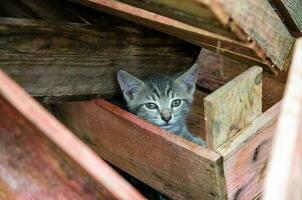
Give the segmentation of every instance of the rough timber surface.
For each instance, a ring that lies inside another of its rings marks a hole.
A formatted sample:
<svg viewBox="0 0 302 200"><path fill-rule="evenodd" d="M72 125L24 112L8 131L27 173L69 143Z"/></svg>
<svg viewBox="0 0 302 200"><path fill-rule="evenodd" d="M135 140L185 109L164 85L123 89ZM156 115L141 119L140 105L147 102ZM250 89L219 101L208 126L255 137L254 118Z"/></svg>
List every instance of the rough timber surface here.
<svg viewBox="0 0 302 200"><path fill-rule="evenodd" d="M71 0L69 1L82 4L116 16L127 19L129 20L171 35L200 46L214 50L217 50L224 54L238 59L249 63L262 65L267 62L256 55L254 50L252 46L248 43L244 43L216 33L184 23L180 21L161 15L136 7L118 1L112 0Z"/></svg>
<svg viewBox="0 0 302 200"><path fill-rule="evenodd" d="M52 116L45 111L41 106L28 96L25 92L0 70L0 180L0 199L10 200L19 199L27 200L40 199L48 199L52 200L59 199L63 200L108 199L140 200L145 199L137 192L92 151L63 126Z"/></svg>
<svg viewBox="0 0 302 200"><path fill-rule="evenodd" d="M207 143L210 148L215 150L224 143L231 138L255 119L262 114L262 68L258 67L252 67L209 95L204 100L206 135Z"/></svg>
<svg viewBox="0 0 302 200"><path fill-rule="evenodd" d="M210 51L206 49L202 49L200 53L197 61L200 67L199 72L197 83L197 88L211 92L219 88L224 85L228 82L248 69L250 66L246 64L242 63L230 58L214 52ZM264 70L262 73L262 79L263 83L262 90L262 110L263 112L267 110L277 103L282 99L285 86L287 72L279 72L277 76L268 72Z"/></svg>
<svg viewBox="0 0 302 200"><path fill-rule="evenodd" d="M212 200L225 199L225 185L221 157L216 153L207 149L185 140L183 138L167 132L154 125L150 124L127 112L103 100L94 100L96 101L66 103L57 105L60 114L59 118L98 153L101 157L159 191L174 199L185 200L185 199L200 200Z"/></svg>
<svg viewBox="0 0 302 200"><path fill-rule="evenodd" d="M275 64L278 69L283 70L287 69L289 65L291 57L291 51L294 43L294 39L282 21L277 14L273 9L269 2L265 0L216 0L220 5L224 11L228 13L233 20L253 39L261 46L265 53L268 58Z"/></svg>
<svg viewBox="0 0 302 200"><path fill-rule="evenodd" d="M0 46L0 56L1 68L10 75L33 96L42 98L45 102L58 102L64 100L86 99L98 96L106 97L117 93L116 80L116 74L119 69L124 69L138 76L154 73L166 73L180 71L187 68L191 65L193 58L193 54L198 51L198 47L155 31L150 30L120 19L106 15L101 15L98 26L70 23L48 22L36 20L32 20L5 18L0 18L0 35L2 42Z"/></svg>
<svg viewBox="0 0 302 200"><path fill-rule="evenodd" d="M288 80L280 116L278 124L276 136L274 140L272 155L265 187L264 200L282 200L287 199L294 200L298 200L302 199L302 145L302 67L302 40L298 39L296 43Z"/></svg>
<svg viewBox="0 0 302 200"><path fill-rule="evenodd" d="M272 141L276 131L279 113L280 112L281 102L279 102L256 119L249 125L242 130L239 134L232 138L217 150L224 158L224 172L226 180L228 199L232 200L241 199L254 199L254 197L263 191L264 185L264 179L266 172L267 163L271 153Z"/></svg>
<svg viewBox="0 0 302 200"><path fill-rule="evenodd" d="M295 36L302 36L302 14L301 12L302 8L302 4L301 0L271 0L278 10L278 11L282 16L284 18L285 22L293 32Z"/></svg>
<svg viewBox="0 0 302 200"><path fill-rule="evenodd" d="M217 0L205 1L189 0L185 1L165 0L152 0L148 1L128 0L121 0L135 5L136 7L113 0L108 1L102 0L70 0L76 2L96 8L101 10L148 26L202 46L220 51L225 54L235 57L242 60L243 56L246 61L257 60L273 68L275 66L280 70L284 70L288 67L291 55L291 49L294 43L294 39L268 1L258 0ZM233 38L233 36L228 30L223 30L223 26L227 29L232 30L238 38ZM149 11L143 10L148 9Z"/></svg>

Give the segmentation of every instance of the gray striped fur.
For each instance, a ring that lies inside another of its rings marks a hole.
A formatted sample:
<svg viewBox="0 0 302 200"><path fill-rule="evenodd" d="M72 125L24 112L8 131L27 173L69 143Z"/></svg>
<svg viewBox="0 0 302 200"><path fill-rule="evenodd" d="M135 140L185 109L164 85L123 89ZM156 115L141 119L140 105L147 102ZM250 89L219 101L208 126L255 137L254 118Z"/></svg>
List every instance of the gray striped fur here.
<svg viewBox="0 0 302 200"><path fill-rule="evenodd" d="M127 104L128 110L141 118L166 130L196 143L205 147L205 142L200 138L191 134L187 129L186 120L193 101L193 95L195 88L195 83L197 78L199 65L195 64L187 71L182 74L172 75L173 76L163 75L151 75L141 80L121 69L118 73L117 78ZM180 99L179 107L178 105ZM156 108L154 109L155 104Z"/></svg>

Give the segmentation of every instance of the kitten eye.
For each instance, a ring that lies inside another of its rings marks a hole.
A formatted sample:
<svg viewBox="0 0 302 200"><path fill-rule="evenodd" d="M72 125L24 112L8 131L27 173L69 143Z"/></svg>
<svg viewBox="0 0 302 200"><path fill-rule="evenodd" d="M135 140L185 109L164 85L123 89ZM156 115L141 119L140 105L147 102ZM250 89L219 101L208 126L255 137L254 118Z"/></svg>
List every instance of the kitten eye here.
<svg viewBox="0 0 302 200"><path fill-rule="evenodd" d="M171 104L172 107L176 107L180 106L181 102L181 100L179 99L175 99L177 100L173 100Z"/></svg>
<svg viewBox="0 0 302 200"><path fill-rule="evenodd" d="M148 109L153 110L153 109L157 109L159 107L154 103L146 103L145 105Z"/></svg>

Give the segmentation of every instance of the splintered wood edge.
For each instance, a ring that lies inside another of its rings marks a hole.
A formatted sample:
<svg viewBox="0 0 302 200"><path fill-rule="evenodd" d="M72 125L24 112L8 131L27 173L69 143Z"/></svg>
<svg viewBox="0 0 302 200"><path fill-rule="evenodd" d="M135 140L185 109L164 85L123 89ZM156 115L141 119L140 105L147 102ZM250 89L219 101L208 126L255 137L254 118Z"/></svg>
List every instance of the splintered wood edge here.
<svg viewBox="0 0 302 200"><path fill-rule="evenodd" d="M123 179L106 163L102 160L88 147L83 143L72 133L62 125L40 105L32 99L14 82L0 69L0 95L10 104L34 126L59 147L94 178L99 183L109 191L118 199L128 200L139 199L145 199L138 192Z"/></svg>
<svg viewBox="0 0 302 200"><path fill-rule="evenodd" d="M94 100L94 103L104 109L108 111L113 113L120 118L127 120L129 122L134 124L144 130L148 133L152 133L153 134L158 135L166 140L192 152L197 155L203 159L207 159L214 162L218 162L221 158L221 156L215 152L209 149L196 144L174 134L172 134L165 130L157 126L147 122L134 115L130 113L125 111L117 106L113 105L102 99L96 99L98 100Z"/></svg>
<svg viewBox="0 0 302 200"><path fill-rule="evenodd" d="M299 200L302 198L301 188L302 190L302 176L301 165L302 161L301 157L302 147L301 149L302 135L302 67L302 39L298 39L295 45L295 49L285 92L285 94L276 134L273 145L272 159L268 167L268 174L266 180L265 187L264 200L282 200L286 199Z"/></svg>
<svg viewBox="0 0 302 200"><path fill-rule="evenodd" d="M220 141L221 137L216 138L216 133L211 132L213 124L212 123L212 111L215 106L216 108L215 102L216 102L222 98L226 94L238 85L243 83L246 79L246 77L256 76L254 78L259 79L259 83L261 83L260 88L262 91L262 68L257 66L255 66L250 68L227 83L209 95L204 98L205 119L206 129L206 139L208 144L211 149L215 149L215 150L220 147L219 146L228 141ZM261 113L262 104L258 105L260 106L258 115L262 114ZM255 91L250 91L251 93ZM227 140L230 138L226 138Z"/></svg>

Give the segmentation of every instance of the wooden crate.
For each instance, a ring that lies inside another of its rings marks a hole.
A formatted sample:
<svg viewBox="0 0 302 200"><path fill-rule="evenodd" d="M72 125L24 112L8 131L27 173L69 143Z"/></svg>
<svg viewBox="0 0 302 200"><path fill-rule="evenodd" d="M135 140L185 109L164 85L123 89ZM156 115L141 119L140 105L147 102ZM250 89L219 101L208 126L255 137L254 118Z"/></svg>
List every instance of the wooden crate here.
<svg viewBox="0 0 302 200"><path fill-rule="evenodd" d="M206 138L210 148L204 148L183 139L144 121L124 110L101 99L91 101L66 103L57 105L57 115L62 121L103 158L118 167L165 194L173 199L202 199L206 200L215 199L252 199L261 193L264 174L271 147L271 141L275 130L277 118L280 108L280 102L262 114L261 110L262 84L261 74L262 70L258 67L252 67L229 82L208 96L200 94L200 90L196 92L195 104L199 107L193 107L193 113L201 126L193 127L195 133ZM204 107L205 111L201 110L200 101L204 101ZM201 118L205 114L205 121Z"/></svg>

